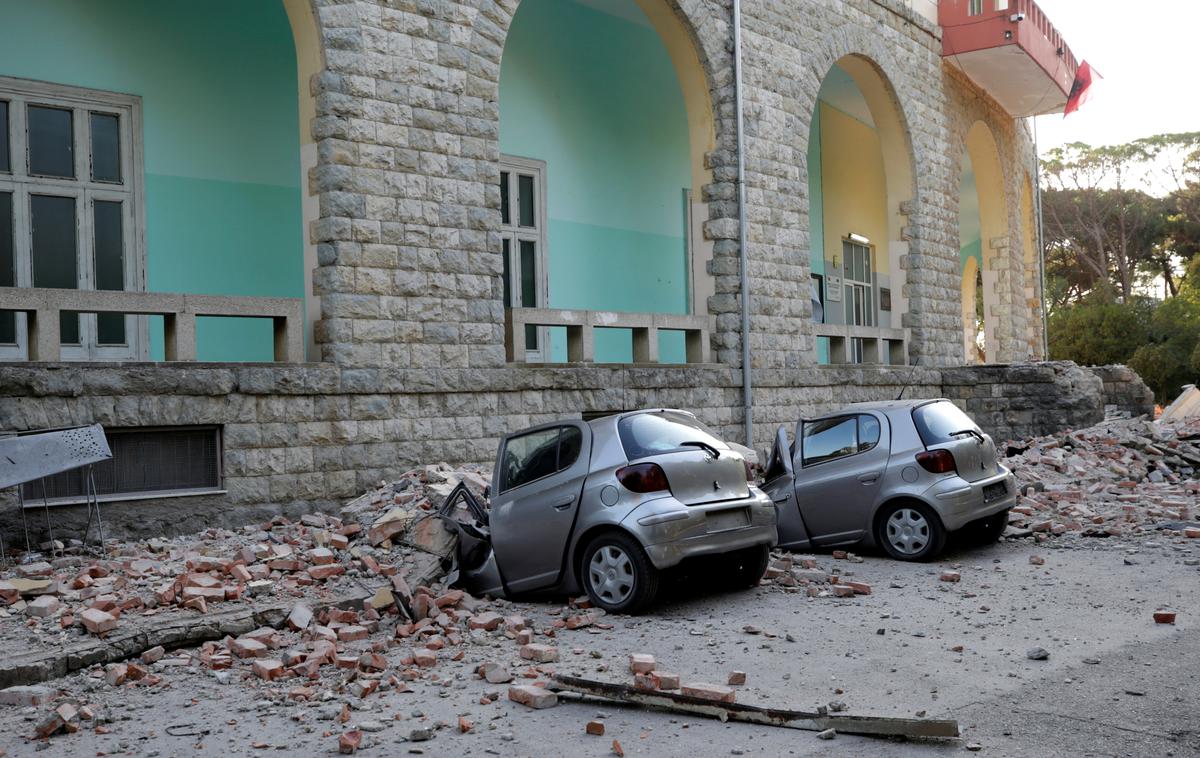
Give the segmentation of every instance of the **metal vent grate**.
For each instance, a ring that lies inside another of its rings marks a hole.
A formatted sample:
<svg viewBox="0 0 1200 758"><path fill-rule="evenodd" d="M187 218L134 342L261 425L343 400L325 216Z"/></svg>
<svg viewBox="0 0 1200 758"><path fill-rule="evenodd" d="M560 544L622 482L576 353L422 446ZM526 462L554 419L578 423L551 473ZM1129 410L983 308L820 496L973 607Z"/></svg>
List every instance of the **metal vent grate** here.
<svg viewBox="0 0 1200 758"><path fill-rule="evenodd" d="M105 429L113 458L97 464L94 469L97 493L101 498L118 499L120 495L143 496L154 493L203 491L220 489L221 483L221 448L219 427L205 427L112 429ZM82 500L85 494L84 475L80 469L45 478L46 496L52 500ZM41 484L35 481L24 485L24 496L27 501L41 500L42 492Z"/></svg>

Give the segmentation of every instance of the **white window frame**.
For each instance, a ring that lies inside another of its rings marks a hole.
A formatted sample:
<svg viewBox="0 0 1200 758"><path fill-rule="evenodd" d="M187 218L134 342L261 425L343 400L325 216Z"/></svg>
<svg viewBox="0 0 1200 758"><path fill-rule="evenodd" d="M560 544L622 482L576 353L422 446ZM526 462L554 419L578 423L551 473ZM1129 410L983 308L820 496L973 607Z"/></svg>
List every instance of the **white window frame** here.
<svg viewBox="0 0 1200 758"><path fill-rule="evenodd" d="M141 97L25 79L0 76L0 99L8 103L9 134L0 136L9 143L10 172L0 172L0 192L12 194L13 238L17 287L31 287L33 279L30 198L33 194L75 198L77 259L77 286L81 289L94 289L95 277L94 202L99 201L121 201L123 210L124 284L126 291L146 291L142 123ZM28 172L27 109L30 105L72 110L75 178L61 178L32 175ZM62 360L88 361L145 360L148 355L148 329L146 317L125 315L126 345L97 345L97 315L80 313L80 344L61 346ZM112 114L119 118L120 183L96 181L91 178L90 113ZM16 314L17 344L0 345L1 360L28 360L26 320L24 314Z"/></svg>
<svg viewBox="0 0 1200 758"><path fill-rule="evenodd" d="M515 298L519 294L521 278L520 241L534 242L536 267L535 285L536 307L546 307L549 300L547 265L547 174L545 161L502 154L500 160L501 181L507 173L509 204L509 223L501 222L501 239L508 242L508 263L511 280L509 286L510 295ZM532 176L534 187L534 227L520 226L519 175ZM549 357L549 328L537 327L537 350L526 350L526 363L545 363ZM511 302L504 302L506 308L514 307ZM514 339L525 339L520 335L514 335Z"/></svg>
<svg viewBox="0 0 1200 758"><path fill-rule="evenodd" d="M875 271L875 250L873 245L864 245L847 237L842 239L843 246L842 257L842 283L845 323L852 326L877 327L879 322L878 311L878 297L875 291L874 275ZM863 363L864 351L861 338L851 338L849 346L849 360L853 363ZM863 255L865 264L865 277L861 279L853 279L851 261L853 255Z"/></svg>

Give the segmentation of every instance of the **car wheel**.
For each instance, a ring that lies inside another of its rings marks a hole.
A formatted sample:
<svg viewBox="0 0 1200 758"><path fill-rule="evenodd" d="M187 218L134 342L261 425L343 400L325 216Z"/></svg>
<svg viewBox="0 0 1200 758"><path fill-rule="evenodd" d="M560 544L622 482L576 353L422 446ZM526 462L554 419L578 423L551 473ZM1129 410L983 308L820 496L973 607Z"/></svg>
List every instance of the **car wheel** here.
<svg viewBox="0 0 1200 758"><path fill-rule="evenodd" d="M655 600L659 584L659 572L650 562L643 548L629 536L617 532L599 536L590 542L584 553L582 567L582 584L592 603L608 612L633 614L642 610Z"/></svg>
<svg viewBox="0 0 1200 758"><path fill-rule="evenodd" d="M930 560L940 553L945 543L946 532L938 516L926 505L909 501L902 501L885 506L877 521L876 540L888 555L897 560L914 561Z"/></svg>
<svg viewBox="0 0 1200 758"><path fill-rule="evenodd" d="M979 520L972 525L975 536L984 544L989 544L997 541L1003 536L1008 524L1009 509L1000 512Z"/></svg>
<svg viewBox="0 0 1200 758"><path fill-rule="evenodd" d="M770 548L766 545L761 545L735 551L723 557L726 570L724 578L733 586L740 587L754 587L758 585L767 569L770 559Z"/></svg>

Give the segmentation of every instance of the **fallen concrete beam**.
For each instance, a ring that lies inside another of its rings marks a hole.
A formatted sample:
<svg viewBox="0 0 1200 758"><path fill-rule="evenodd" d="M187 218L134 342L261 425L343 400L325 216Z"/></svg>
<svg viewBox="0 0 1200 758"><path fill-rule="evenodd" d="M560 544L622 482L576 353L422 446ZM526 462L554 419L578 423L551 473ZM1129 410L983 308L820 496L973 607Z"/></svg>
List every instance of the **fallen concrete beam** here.
<svg viewBox="0 0 1200 758"><path fill-rule="evenodd" d="M127 623L102 639L91 635L78 641L53 648L7 655L0 662L0 689L18 685L30 685L57 678L94 665L116 662L140 655L144 651L157 646L169 649L198 644L230 635L237 636L264 626L281 628L295 604L294 600L252 605L242 604L227 608L216 607L205 615L184 611L160 618L150 617L140 624ZM364 600L370 597L370 593L356 593L335 598L317 608L361 608Z"/></svg>
<svg viewBox="0 0 1200 758"><path fill-rule="evenodd" d="M723 721L736 721L814 731L834 730L839 733L869 736L918 738L955 738L959 736L958 721L946 720L834 715L769 708L707 699L669 692L639 690L627 685L595 681L562 675L554 675L549 689L658 709L703 716Z"/></svg>

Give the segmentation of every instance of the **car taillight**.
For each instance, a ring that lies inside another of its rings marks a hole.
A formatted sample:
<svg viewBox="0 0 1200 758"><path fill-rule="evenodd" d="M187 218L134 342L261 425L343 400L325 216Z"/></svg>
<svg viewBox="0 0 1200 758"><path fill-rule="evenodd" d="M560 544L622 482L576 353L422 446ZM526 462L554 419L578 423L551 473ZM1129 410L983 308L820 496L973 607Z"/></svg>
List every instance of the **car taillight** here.
<svg viewBox="0 0 1200 758"><path fill-rule="evenodd" d="M956 465L952 454L948 451L943 449L921 452L916 455L917 462L926 470L932 473L951 473L956 472Z"/></svg>
<svg viewBox="0 0 1200 758"><path fill-rule="evenodd" d="M616 473L617 479L624 487L633 492L646 493L661 491L670 489L668 481L664 471L658 464L651 463L633 464L620 469Z"/></svg>

